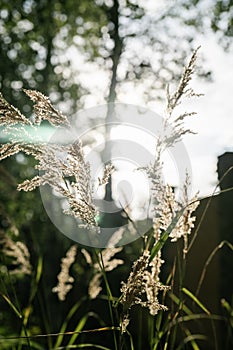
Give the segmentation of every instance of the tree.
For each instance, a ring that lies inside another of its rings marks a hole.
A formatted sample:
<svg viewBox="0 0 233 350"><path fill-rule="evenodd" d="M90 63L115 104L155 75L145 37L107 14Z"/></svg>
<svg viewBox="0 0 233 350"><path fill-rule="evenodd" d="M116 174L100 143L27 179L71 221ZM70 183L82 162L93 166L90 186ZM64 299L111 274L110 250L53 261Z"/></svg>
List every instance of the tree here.
<svg viewBox="0 0 233 350"><path fill-rule="evenodd" d="M177 78L184 58L194 43L197 30L203 30L210 26L215 31L220 31L228 43L232 36L230 11L232 4L228 2L218 1L212 5L213 14L210 23L206 26L205 22L211 12L206 10L205 0L195 0L172 2L168 0L153 8L148 8L147 3L142 4L138 1L132 0L113 1L109 0L84 0L76 2L69 0L41 0L37 1L21 0L3 0L1 4L0 18L1 32L2 39L0 45L0 78L1 88L14 104L18 100L19 107L24 107L24 111L30 114L31 110L23 96L19 91L22 87L36 89L51 97L54 102L58 103L64 101L69 114L73 114L77 109L77 101L86 93L79 75L83 68L78 69L73 67L74 55L82 56L82 65L86 62L93 62L108 74L114 69L119 72L115 73L118 83L119 89L129 81L150 81L150 93L153 97L154 91L162 88L172 78ZM111 86L105 93L106 99L110 94ZM118 32L118 39L114 35ZM116 20L118 23L115 29Z"/></svg>
<svg viewBox="0 0 233 350"><path fill-rule="evenodd" d="M1 59L0 70L0 76L1 88L11 101L20 99L19 104L24 107L24 111L30 113L31 109L26 103L19 91L22 87L29 88L35 88L42 91L46 94L50 94L53 100L66 101L71 114L76 108L76 102L80 96L82 90L76 77L72 74L70 58L65 54L76 41L76 45L81 52L94 53L96 49L96 43L100 34L100 29L105 21L103 14L100 8L93 2L91 7L87 1L75 2L71 0L66 1L58 0L54 0L48 1L44 0L34 1L23 0L15 1L9 1L3 0L1 4L0 19L2 38L0 48L0 55Z"/></svg>

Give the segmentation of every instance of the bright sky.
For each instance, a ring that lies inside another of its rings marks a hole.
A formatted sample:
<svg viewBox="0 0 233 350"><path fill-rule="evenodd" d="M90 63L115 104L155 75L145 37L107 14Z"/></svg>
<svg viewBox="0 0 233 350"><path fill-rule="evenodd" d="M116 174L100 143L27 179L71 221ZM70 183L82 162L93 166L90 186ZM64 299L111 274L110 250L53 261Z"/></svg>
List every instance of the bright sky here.
<svg viewBox="0 0 233 350"><path fill-rule="evenodd" d="M186 122L187 126L198 134L185 136L183 140L190 158L192 169L192 184L193 192L200 191L201 195L211 194L217 182L217 175L216 171L217 161L217 157L227 151L233 151L233 112L232 103L233 61L231 55L224 52L216 43L214 38L200 38L201 51L207 59L206 64L213 72L214 81L209 83L199 79L193 80L192 85L196 91L205 94L202 97L188 100L186 104L183 106L185 110L192 111L196 111L198 114L189 118ZM160 102L156 101L146 104L143 99L142 88L139 86L135 92L135 89L127 89L127 94L123 93L118 95L118 100L123 103L139 105L150 109L161 115L164 107ZM101 90L96 89L96 94L89 97L86 101L86 108L97 106ZM100 82L100 72L96 72L96 80Z"/></svg>
<svg viewBox="0 0 233 350"><path fill-rule="evenodd" d="M192 84L195 91L205 94L204 96L196 99L191 99L183 106L185 110L198 112L197 116L191 116L185 124L198 134L184 137L184 142L190 158L192 167L192 182L193 192L200 191L201 195L211 194L217 182L217 175L216 171L217 161L217 157L227 151L233 151L233 113L232 102L233 62L231 54L227 54L216 42L215 38L211 35L203 37L201 36L197 39L197 43L201 45L201 52L206 58L206 66L213 71L213 82L208 82L198 79L193 79ZM137 90L133 89L128 89L127 94L123 93L118 95L118 101L125 103L138 105L149 108L159 114L162 114L163 108L162 102L154 101L146 104L143 98L142 87L138 86ZM92 107L98 104L98 97L100 90L96 89L96 95L89 97L86 101L86 107ZM101 72L96 72L96 81L100 81ZM102 77L104 86L106 83Z"/></svg>
<svg viewBox="0 0 233 350"><path fill-rule="evenodd" d="M207 59L207 63L213 73L214 81L210 83L195 81L196 90L204 93L204 96L195 101L194 108L198 113L198 117L190 118L189 126L199 134L193 136L189 136L184 139L185 144L191 160L193 171L193 187L200 190L202 194L209 194L216 184L217 180L216 168L217 164L217 157L227 151L233 152L233 111L232 104L233 70L233 62L231 54L227 54L216 44L214 38L208 37L200 38L201 49ZM190 106L193 106L190 100Z"/></svg>
<svg viewBox="0 0 233 350"><path fill-rule="evenodd" d="M201 196L211 194L217 182L217 157L227 151L233 151L233 110L232 106L233 66L232 53L226 53L216 41L216 36L211 33L207 35L195 35L196 47L201 45L200 54L206 58L205 67L213 72L213 82L207 82L203 80L195 78L191 84L195 91L205 94L204 96L193 100L189 100L183 105L184 111L196 111L198 114L189 118L186 123L187 126L197 133L197 135L184 136L184 142L191 162L192 170L192 186L193 192L200 191ZM67 56L74 57L73 65L79 72L77 78L82 80L83 84L93 92L89 96L84 96L82 101L86 109L97 106L104 103L104 95L109 83L109 77L99 67L85 63L83 59L72 46L67 52ZM132 104L148 108L161 115L163 114L164 105L157 101L145 102L143 95L145 87L139 82L136 88L129 84L125 86L124 90L118 94L117 99L120 103ZM149 8L154 9L156 3L152 0L146 2ZM161 6L162 2L155 2ZM208 0L205 3L208 9Z"/></svg>

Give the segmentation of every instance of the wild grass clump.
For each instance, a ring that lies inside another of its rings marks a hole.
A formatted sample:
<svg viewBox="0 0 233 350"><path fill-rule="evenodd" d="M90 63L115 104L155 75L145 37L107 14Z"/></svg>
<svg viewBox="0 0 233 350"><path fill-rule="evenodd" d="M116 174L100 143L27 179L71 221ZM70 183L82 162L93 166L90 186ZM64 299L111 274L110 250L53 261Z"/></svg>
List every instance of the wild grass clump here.
<svg viewBox="0 0 233 350"><path fill-rule="evenodd" d="M2 248L2 257L1 270L3 274L1 295L10 308L7 312L13 312L21 325L21 330L18 334L12 329L8 329L0 338L2 349L56 349L83 348L116 349L201 349L200 342L206 340L206 336L201 333L193 333L188 323L195 319L208 319L212 327L217 316L212 315L196 296L182 285L189 246L189 238L195 222L195 212L199 203L197 193L193 198L189 198L190 177L187 173L180 200L176 199L172 186L163 182L162 171L163 167L162 156L166 149L174 146L184 135L193 132L185 127L185 118L196 113L193 112L176 113L178 107L184 98L198 96L190 86L197 56L198 49L193 52L190 60L184 70L181 80L173 93L167 87L167 101L163 129L157 140L154 152L154 161L138 171L143 171L147 176L151 184L151 202L153 207L152 226L144 236L130 247L115 247L110 245L104 249L86 249L76 244L69 247L61 261L56 285L47 293L55 293L57 297L58 313L60 305L66 303L69 310L55 333L46 333L46 311L50 306L41 292L40 282L42 274L46 274L38 257L37 267L32 268L30 252L26 245L2 230L0 240ZM48 185L68 201L69 207L64 213L80 219L86 228L99 230L97 218L99 209L94 205L93 190L93 182L98 181L100 186L106 185L115 167L111 164L106 165L102 179L92 179L90 165L85 158L80 139L70 145L47 144L40 140L31 137L28 127L34 128L45 120L55 127L65 126L70 127L68 118L54 108L48 98L38 91L24 90L34 103L34 118L30 120L0 96L0 124L10 140L0 146L0 160L22 153L33 158L40 174L25 180L17 187L18 191L33 191L40 186ZM170 241L179 248L178 261L165 280L161 280L161 271L166 262L166 257L163 253L163 247ZM17 275L24 276L31 276L31 291L23 309L20 305L20 298L13 295L18 293L16 279ZM86 293L71 305L68 299L82 284L86 286ZM37 299L44 308L40 311L43 315L42 320L35 314ZM174 293L174 284L177 280L179 274L179 286L178 295ZM193 310L186 305L187 297L194 305ZM224 307L229 311L231 306L223 301ZM132 253L133 261L128 258L127 250ZM13 293L9 293L9 286L13 287ZM200 312L192 311L199 307ZM60 157L65 153L66 157Z"/></svg>

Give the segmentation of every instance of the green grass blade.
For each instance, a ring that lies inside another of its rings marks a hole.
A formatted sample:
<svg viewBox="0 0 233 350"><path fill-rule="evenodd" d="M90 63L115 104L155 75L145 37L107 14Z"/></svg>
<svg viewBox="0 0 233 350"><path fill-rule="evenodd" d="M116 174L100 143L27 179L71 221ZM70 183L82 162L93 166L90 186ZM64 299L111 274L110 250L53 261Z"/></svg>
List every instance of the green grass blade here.
<svg viewBox="0 0 233 350"><path fill-rule="evenodd" d="M28 323L29 318L32 311L33 310L32 303L35 297L37 292L40 279L42 274L43 266L43 262L42 257L39 257L37 267L35 278L32 280L30 294L28 305L24 310L23 315L23 323L24 327L26 327ZM21 335L23 334L21 331Z"/></svg>
<svg viewBox="0 0 233 350"><path fill-rule="evenodd" d="M170 234L177 224L177 223L179 220L185 209L183 208L180 210L179 210L168 227L166 231L163 232L160 238L156 243L153 248L152 248L150 257L150 261L152 261L157 254L162 248L166 242L169 237Z"/></svg>
<svg viewBox="0 0 233 350"><path fill-rule="evenodd" d="M0 338L0 348L5 350L10 349L8 350L13 350L15 345L15 349L19 344L19 340L20 341L20 345L23 345L28 346L28 340L26 339L13 339L9 340L2 338ZM31 349L40 350L44 350L44 346L41 345L36 342L32 342L34 341L30 342L30 347Z"/></svg>
<svg viewBox="0 0 233 350"><path fill-rule="evenodd" d="M16 307L7 296L1 293L0 294L2 297L8 304L19 318L22 319L22 315L21 314Z"/></svg>
<svg viewBox="0 0 233 350"><path fill-rule="evenodd" d="M201 334L193 334L188 336L184 339L183 340L181 344L175 349L178 350L183 350L188 343L193 342L196 340L206 340L206 336L205 336ZM199 349L199 347L195 348L192 349ZM195 343L196 345L196 342Z"/></svg>
<svg viewBox="0 0 233 350"><path fill-rule="evenodd" d="M134 350L134 348L133 339L131 334L127 329L126 331L129 337L130 341L130 350Z"/></svg>
<svg viewBox="0 0 233 350"><path fill-rule="evenodd" d="M60 346L63 340L64 336L64 334L66 331L68 323L72 317L78 309L86 297L83 297L85 298L81 298L78 302L76 302L70 310L67 316L60 329L59 333L63 333L58 336L54 347L57 348Z"/></svg>
<svg viewBox="0 0 233 350"><path fill-rule="evenodd" d="M75 341L79 335L79 332L82 330L86 323L89 317L89 314L87 314L81 318L79 322L74 331L76 333L74 334L73 334L68 344L69 345L73 345Z"/></svg>
<svg viewBox="0 0 233 350"><path fill-rule="evenodd" d="M198 345L195 340L195 338L192 339L192 337L191 339L192 335L190 331L188 330L190 329L184 329L184 333L185 332L187 337L190 337L190 342L193 349L194 350L200 350L199 346Z"/></svg>
<svg viewBox="0 0 233 350"><path fill-rule="evenodd" d="M168 293L168 294L172 301L174 301L176 305L181 305L180 300L176 295L171 292ZM188 315L192 315L193 313L186 305L182 303L182 310Z"/></svg>
<svg viewBox="0 0 233 350"><path fill-rule="evenodd" d="M111 350L111 349L101 345L89 343L83 343L85 344L69 345L62 346L58 348L54 348L51 350L61 350L81 348L95 349L106 350Z"/></svg>
<svg viewBox="0 0 233 350"><path fill-rule="evenodd" d="M209 310L200 302L200 300L187 289L186 288L182 288L182 291L194 301L207 315L210 315L211 314Z"/></svg>

